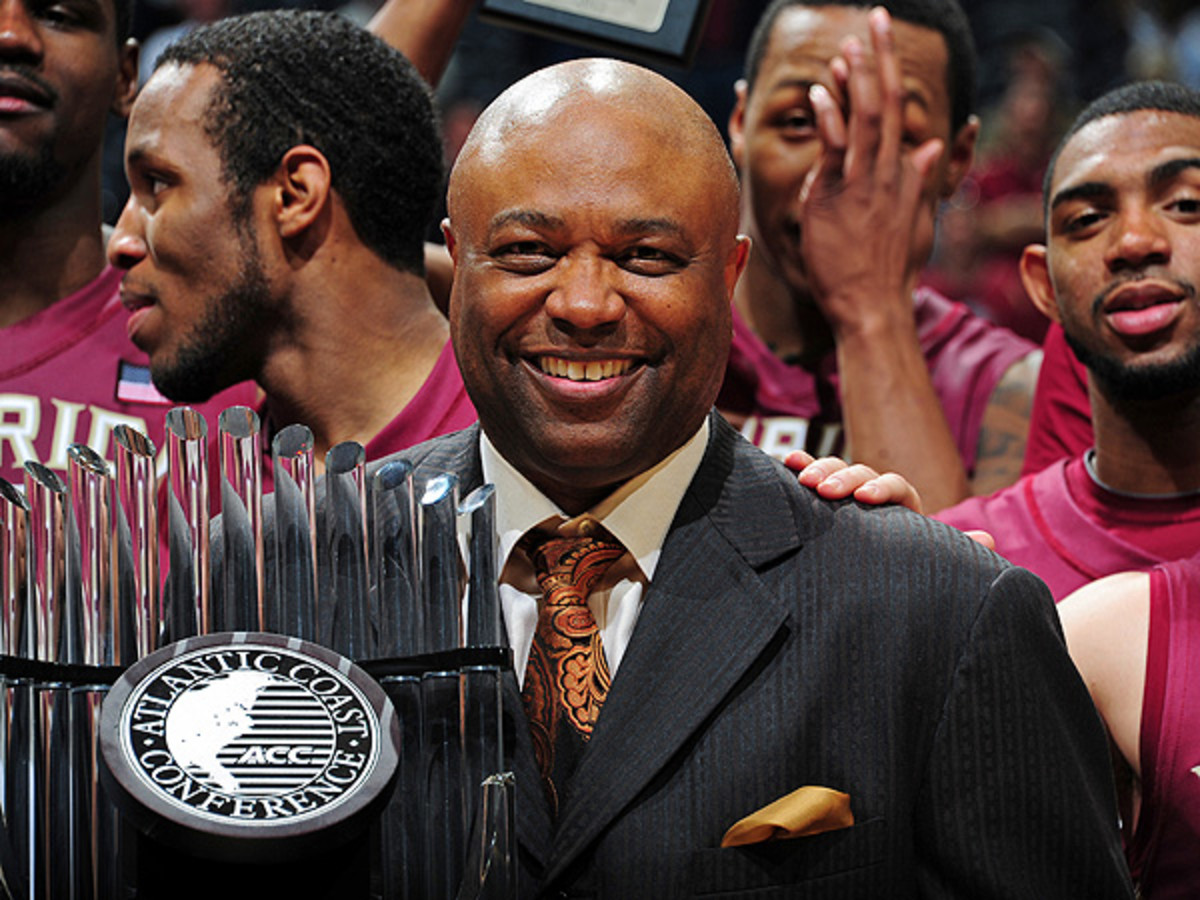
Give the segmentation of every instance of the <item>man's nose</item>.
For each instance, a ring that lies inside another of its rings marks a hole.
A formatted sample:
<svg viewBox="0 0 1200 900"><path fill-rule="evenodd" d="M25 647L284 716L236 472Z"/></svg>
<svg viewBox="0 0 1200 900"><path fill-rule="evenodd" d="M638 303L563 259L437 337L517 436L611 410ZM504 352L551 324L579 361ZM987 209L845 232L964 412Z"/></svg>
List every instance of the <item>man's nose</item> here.
<svg viewBox="0 0 1200 900"><path fill-rule="evenodd" d="M546 302L546 312L565 330L573 332L607 331L616 325L625 315L625 301L616 284L615 264L607 260L591 257L577 259L567 258L560 267L560 275Z"/></svg>
<svg viewBox="0 0 1200 900"><path fill-rule="evenodd" d="M33 63L41 60L44 50L41 35L34 17L24 0L0 0L0 60L7 62L18 62Z"/></svg>
<svg viewBox="0 0 1200 900"><path fill-rule="evenodd" d="M1138 203L1124 211L1121 215L1115 237L1106 255L1106 262L1111 272L1142 268L1149 265L1164 264L1170 260L1171 247L1166 224L1154 210Z"/></svg>
<svg viewBox="0 0 1200 900"><path fill-rule="evenodd" d="M114 267L129 270L146 256L147 252L141 221L141 210L135 195L131 194L116 224L108 244L107 251L109 261Z"/></svg>

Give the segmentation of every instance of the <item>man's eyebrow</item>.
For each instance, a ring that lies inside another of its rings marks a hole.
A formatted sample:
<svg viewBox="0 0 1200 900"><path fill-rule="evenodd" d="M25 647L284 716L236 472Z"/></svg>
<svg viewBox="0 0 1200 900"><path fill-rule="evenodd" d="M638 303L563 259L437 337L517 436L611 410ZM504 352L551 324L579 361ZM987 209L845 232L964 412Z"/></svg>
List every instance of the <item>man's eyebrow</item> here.
<svg viewBox="0 0 1200 900"><path fill-rule="evenodd" d="M139 145L131 146L126 145L125 160L127 166L136 166L144 163L150 154L144 147Z"/></svg>
<svg viewBox="0 0 1200 900"><path fill-rule="evenodd" d="M552 230L562 228L565 224L561 218L534 210L524 209L512 209L501 212L494 217L489 224L489 233L493 233L501 228L511 224L522 225L533 228Z"/></svg>
<svg viewBox="0 0 1200 900"><path fill-rule="evenodd" d="M806 97L808 92L814 85L821 83L817 80L810 78L789 78L773 84L770 89L771 93L789 90L802 90ZM930 107L930 101L921 91L911 88L903 90L901 98L902 104L914 103L927 111Z"/></svg>
<svg viewBox="0 0 1200 900"><path fill-rule="evenodd" d="M810 78L787 78L771 85L770 90L772 93L785 90L793 90L797 89L801 90L806 94L811 87L818 82Z"/></svg>
<svg viewBox="0 0 1200 900"><path fill-rule="evenodd" d="M493 234L498 230L510 224L515 224L543 230L553 230L565 228L566 224L562 218L534 210L522 209L512 209L500 213L491 220L488 232ZM684 236L685 230L679 223L670 218L650 217L622 219L615 223L612 230L623 237L654 234L666 234L679 237Z"/></svg>
<svg viewBox="0 0 1200 900"><path fill-rule="evenodd" d="M1200 157L1185 157L1167 161L1153 168L1146 176L1146 182L1151 189L1157 189L1170 182L1184 172L1193 169L1200 169ZM1114 195L1115 190L1111 185L1104 182L1086 182L1063 190L1055 194L1050 205L1051 210L1064 203L1074 200L1090 200Z"/></svg>
<svg viewBox="0 0 1200 900"><path fill-rule="evenodd" d="M1200 158L1192 157L1187 157L1167 161L1155 167L1148 175L1147 182L1151 188L1159 188L1171 181L1187 170L1194 169L1200 169Z"/></svg>
<svg viewBox="0 0 1200 900"><path fill-rule="evenodd" d="M1114 194L1114 189L1109 183L1094 181L1087 182L1064 189L1054 194L1050 204L1051 211L1064 203L1076 200L1093 200L1101 198L1110 197Z"/></svg>
<svg viewBox="0 0 1200 900"><path fill-rule="evenodd" d="M649 236L667 236L667 238L685 239L687 235L682 226L671 218L623 218L613 228L613 234L627 240L631 238L649 238Z"/></svg>
<svg viewBox="0 0 1200 900"><path fill-rule="evenodd" d="M902 103L906 104L911 101L927 111L930 109L930 99L923 93L914 89L908 89L903 91L901 98Z"/></svg>

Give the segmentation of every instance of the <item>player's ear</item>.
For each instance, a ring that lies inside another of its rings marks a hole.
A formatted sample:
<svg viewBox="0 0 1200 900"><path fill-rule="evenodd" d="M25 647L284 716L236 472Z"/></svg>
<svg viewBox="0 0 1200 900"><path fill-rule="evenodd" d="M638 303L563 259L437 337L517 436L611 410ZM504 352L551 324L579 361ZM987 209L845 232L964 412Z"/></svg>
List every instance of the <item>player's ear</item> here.
<svg viewBox="0 0 1200 900"><path fill-rule="evenodd" d="M308 145L299 145L291 148L284 154L272 180L274 195L274 212L281 236L285 238L295 237L312 225L325 209L331 194L331 170L328 160L318 149Z"/></svg>
<svg viewBox="0 0 1200 900"><path fill-rule="evenodd" d="M734 86L736 101L729 120L728 127L731 157L739 170L742 168L744 151L744 134L746 107L748 96L748 86L745 79L739 79Z"/></svg>
<svg viewBox="0 0 1200 900"><path fill-rule="evenodd" d="M973 163L981 123L977 116L972 115L953 137L949 146L947 175L943 186L944 198L952 196L962 182Z"/></svg>
<svg viewBox="0 0 1200 900"><path fill-rule="evenodd" d="M726 292L731 299L738 280L744 271L748 261L751 250L751 238L745 235L738 234L735 243L728 257L724 272Z"/></svg>
<svg viewBox="0 0 1200 900"><path fill-rule="evenodd" d="M138 65L140 54L140 48L136 40L129 38L119 49L120 58L113 102L110 108L113 114L127 119L138 91Z"/></svg>
<svg viewBox="0 0 1200 900"><path fill-rule="evenodd" d="M1048 268L1046 246L1041 244L1030 244L1023 251L1020 263L1020 271L1022 282L1028 295L1034 304L1042 313L1055 322L1061 321Z"/></svg>

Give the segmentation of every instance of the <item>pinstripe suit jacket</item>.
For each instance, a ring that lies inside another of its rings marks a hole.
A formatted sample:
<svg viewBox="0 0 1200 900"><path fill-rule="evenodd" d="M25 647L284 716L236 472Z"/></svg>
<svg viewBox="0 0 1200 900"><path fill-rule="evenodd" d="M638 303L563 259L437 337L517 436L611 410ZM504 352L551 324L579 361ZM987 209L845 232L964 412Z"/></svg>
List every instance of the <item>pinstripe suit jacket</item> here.
<svg viewBox="0 0 1200 900"><path fill-rule="evenodd" d="M1106 743L1101 724L1064 648L1055 610L1043 583L945 526L904 510L821 500L714 415L707 453L678 510L632 638L556 826L548 818L514 681L507 693L515 726L522 897L674 898L955 897L1131 897L1118 842ZM844 830L746 848L718 849L724 830L746 814L807 783L849 792L856 823ZM405 451L420 481L445 470L460 475L464 492L481 482L477 427Z"/></svg>

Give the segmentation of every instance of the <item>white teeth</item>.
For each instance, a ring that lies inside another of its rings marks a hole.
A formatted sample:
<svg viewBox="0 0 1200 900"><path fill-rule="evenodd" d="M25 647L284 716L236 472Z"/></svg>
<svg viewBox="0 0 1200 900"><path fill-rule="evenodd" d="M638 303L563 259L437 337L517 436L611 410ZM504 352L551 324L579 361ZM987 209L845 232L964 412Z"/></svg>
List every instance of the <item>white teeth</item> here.
<svg viewBox="0 0 1200 900"><path fill-rule="evenodd" d="M556 377L566 378L573 381L597 381L622 375L628 372L633 366L632 361L624 360L589 361L585 362L569 360L557 357L543 356L538 359L539 366L544 373Z"/></svg>

